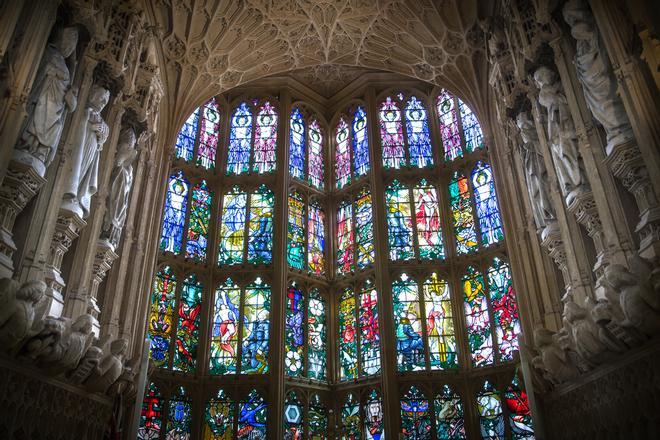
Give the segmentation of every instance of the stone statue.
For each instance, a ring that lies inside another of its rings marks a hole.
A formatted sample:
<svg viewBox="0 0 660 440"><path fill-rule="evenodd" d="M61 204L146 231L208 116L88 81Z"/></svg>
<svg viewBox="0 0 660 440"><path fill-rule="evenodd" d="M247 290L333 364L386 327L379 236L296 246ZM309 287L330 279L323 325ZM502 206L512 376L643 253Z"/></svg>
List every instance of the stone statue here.
<svg viewBox="0 0 660 440"><path fill-rule="evenodd" d="M519 129L523 142L521 146L521 150L524 162L526 180L530 201L532 205L534 218L537 229L542 231L542 238L545 238L545 234L546 228L552 228L556 227L556 215L549 197L549 190L547 174L543 156L539 151L538 145L539 141L535 125L527 112L520 112L516 119L516 123Z"/></svg>
<svg viewBox="0 0 660 440"><path fill-rule="evenodd" d="M90 346L81 360L76 369L68 374L68 381L77 385L81 384L89 377L92 372L100 363L103 352L100 347Z"/></svg>
<svg viewBox="0 0 660 440"><path fill-rule="evenodd" d="M135 358L128 361L124 364L122 372L120 376L112 385L108 391L108 395L115 396L119 395L126 396L134 395L136 390L135 385L135 378L139 370L139 359Z"/></svg>
<svg viewBox="0 0 660 440"><path fill-rule="evenodd" d="M37 303L43 298L46 286L42 281L29 281L21 286L14 280L7 278L0 280L0 350L13 354L14 349L19 346L22 341L29 336L35 317L40 318L37 314L36 307Z"/></svg>
<svg viewBox="0 0 660 440"><path fill-rule="evenodd" d="M534 74L534 79L539 89L539 103L547 109L547 133L555 167L561 188L567 204L570 206L574 198L589 189L582 167L578 150L578 141L576 131L566 97L561 90L561 84L553 71L546 67L539 67Z"/></svg>
<svg viewBox="0 0 660 440"><path fill-rule="evenodd" d="M621 98L617 94L617 84L612 67L599 39L599 34L592 15L586 3L582 0L570 0L563 6L563 15L566 22L571 27L571 34L576 40L576 49L575 64L579 79L582 85L587 104L596 120L602 125L606 132L607 142L606 153L610 155L615 146L623 144L633 139L632 129Z"/></svg>
<svg viewBox="0 0 660 440"><path fill-rule="evenodd" d="M531 361L534 366L544 371L544 377L552 383L557 384L577 377L579 371L576 366L572 363L568 353L559 347L554 340L555 333L543 327L535 328L534 335L534 339L539 355Z"/></svg>
<svg viewBox="0 0 660 440"><path fill-rule="evenodd" d="M76 93L71 87L72 73L66 61L73 53L78 41L78 30L72 26L61 30L56 39L47 46L32 89L31 106L25 128L14 154L15 159L35 166L40 175L44 177L46 169L54 159L60 139L67 112L75 110L77 102Z"/></svg>
<svg viewBox="0 0 660 440"><path fill-rule="evenodd" d="M102 233L101 238L105 240L114 248L117 247L126 218L130 193L133 181L133 168L132 164L137 156L137 152L135 148L136 139L134 131L129 128L122 130L119 139L119 144L115 162L115 168L111 177L111 189L104 218Z"/></svg>
<svg viewBox="0 0 660 440"><path fill-rule="evenodd" d="M611 352L616 351L622 351L617 342L612 341L604 336L601 331L602 327L598 326L590 317L587 309L575 303L572 299L568 299L564 307L563 320L565 326L569 331L577 353L589 364L593 366L603 363L610 358Z"/></svg>
<svg viewBox="0 0 660 440"><path fill-rule="evenodd" d="M104 393L110 388L121 375L124 369L123 362L124 353L128 345L128 339L121 338L113 341L110 345L110 352L104 355L97 367L93 369L89 377L85 382L85 387L90 391Z"/></svg>
<svg viewBox="0 0 660 440"><path fill-rule="evenodd" d="M72 164L71 173L66 183L62 207L77 214L84 219L88 218L91 198L97 191L97 185L99 161L100 154L104 143L107 139L110 129L101 116L101 112L109 100L109 91L97 85L93 85L91 90L85 117L79 126L72 129L76 130L71 160Z"/></svg>

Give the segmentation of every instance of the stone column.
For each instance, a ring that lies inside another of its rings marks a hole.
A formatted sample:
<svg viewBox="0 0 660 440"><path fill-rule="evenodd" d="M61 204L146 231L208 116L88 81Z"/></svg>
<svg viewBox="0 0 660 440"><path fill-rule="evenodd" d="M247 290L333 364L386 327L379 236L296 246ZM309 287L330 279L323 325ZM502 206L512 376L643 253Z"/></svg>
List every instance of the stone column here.
<svg viewBox="0 0 660 440"><path fill-rule="evenodd" d="M14 30L18 22L24 3L22 0L5 0L0 6L0 63L4 61L4 58L11 43L14 35Z"/></svg>

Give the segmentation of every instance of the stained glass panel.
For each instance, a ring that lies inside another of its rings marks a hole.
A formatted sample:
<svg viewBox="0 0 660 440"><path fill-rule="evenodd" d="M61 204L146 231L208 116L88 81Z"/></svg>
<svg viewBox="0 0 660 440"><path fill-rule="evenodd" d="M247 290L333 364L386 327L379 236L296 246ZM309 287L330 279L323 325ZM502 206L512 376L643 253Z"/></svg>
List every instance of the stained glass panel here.
<svg viewBox="0 0 660 440"><path fill-rule="evenodd" d="M357 339L356 299L354 294L350 289L346 289L342 295L339 308L339 348L340 380L349 380L357 378L357 358L358 354Z"/></svg>
<svg viewBox="0 0 660 440"><path fill-rule="evenodd" d="M296 269L303 270L305 266L305 253L304 249L305 233L305 218L304 207L302 198L298 192L294 190L290 194L288 198L288 220L287 243L287 261L289 266Z"/></svg>
<svg viewBox="0 0 660 440"><path fill-rule="evenodd" d="M287 395L284 407L284 426L285 430L284 435L285 440L303 440L303 408L299 400L294 392L289 392Z"/></svg>
<svg viewBox="0 0 660 440"><path fill-rule="evenodd" d="M360 336L361 374L365 376L374 375L380 373L380 337L378 316L377 295L375 287L371 281L367 280L363 286L360 296L359 318L360 330Z"/></svg>
<svg viewBox="0 0 660 440"><path fill-rule="evenodd" d="M477 250L477 239L471 205L468 182L466 177L455 172L449 186L450 203L452 214L452 224L455 236L456 248L458 255L466 254Z"/></svg>
<svg viewBox="0 0 660 440"><path fill-rule="evenodd" d="M199 337L200 316L203 286L197 279L197 275L193 274L183 281L181 291L179 303L176 345L174 354L173 367L174 371L181 371L191 373L195 372L197 357L197 352Z"/></svg>
<svg viewBox="0 0 660 440"><path fill-rule="evenodd" d="M270 287L257 278L255 282L246 288L243 312L242 343L242 353L241 372L245 374L264 374L268 372L269 323L270 297L271 292Z"/></svg>
<svg viewBox="0 0 660 440"><path fill-rule="evenodd" d="M156 367L168 367L169 361L169 350L174 322L176 279L170 267L166 266L157 273L153 281L151 308L149 316L149 336L151 340L150 351L150 357Z"/></svg>
<svg viewBox="0 0 660 440"><path fill-rule="evenodd" d="M192 404L190 400L186 395L184 388L180 387L177 392L169 401L169 410L168 414L166 440L190 440L190 433L192 417Z"/></svg>
<svg viewBox="0 0 660 440"><path fill-rule="evenodd" d="M465 148L468 153L484 147L483 134L479 123L476 117L469 107L462 101L458 98L458 104L462 125L465 142Z"/></svg>
<svg viewBox="0 0 660 440"><path fill-rule="evenodd" d="M435 410L436 430L438 440L457 440L466 438L464 422L464 417L463 408L460 397L450 389L449 385L444 385L441 391L436 397L434 404Z"/></svg>
<svg viewBox="0 0 660 440"><path fill-rule="evenodd" d="M487 299L484 290L484 280L482 274L478 272L472 267L468 267L467 272L463 279L464 304L467 330L468 334L468 346L470 351L472 362L474 366L483 366L493 363L493 350Z"/></svg>
<svg viewBox="0 0 660 440"><path fill-rule="evenodd" d="M202 180L200 184L194 186L192 192L191 209L188 226L186 248L186 257L198 262L204 261L206 257L208 242L208 231L211 212L212 194L208 189L206 181Z"/></svg>
<svg viewBox="0 0 660 440"><path fill-rule="evenodd" d="M444 280L439 278L437 274L433 273L430 278L425 281L423 286L430 364L431 370L444 370L457 368L457 357L456 340L453 321L449 284Z"/></svg>
<svg viewBox="0 0 660 440"><path fill-rule="evenodd" d="M324 165L323 142L323 135L321 129L317 120L312 120L309 126L309 144L308 169L309 183L313 186L319 189L323 189L324 185Z"/></svg>
<svg viewBox="0 0 660 440"><path fill-rule="evenodd" d="M168 189L166 195L163 223L160 242L160 248L162 251L174 253L175 255L180 253L182 245L184 228L187 206L187 200L189 188L189 182L184 176L183 171L178 171L171 175L168 184Z"/></svg>
<svg viewBox="0 0 660 440"><path fill-rule="evenodd" d="M326 324L326 304L324 299L317 288L310 290L310 295L308 307L308 377L311 379L322 380L326 380L326 339L327 335Z"/></svg>
<svg viewBox="0 0 660 440"><path fill-rule="evenodd" d="M347 274L353 271L355 267L354 262L354 253L355 239L353 231L352 216L352 205L347 202L340 204L337 213L337 270L338 274L343 275Z"/></svg>
<svg viewBox="0 0 660 440"><path fill-rule="evenodd" d="M487 274L488 284L488 289L496 327L497 342L500 356L500 360L505 361L513 360L515 351L519 350L518 337L521 331L520 327L519 316L515 292L513 286L509 265L498 258L494 258L492 266L488 270Z"/></svg>
<svg viewBox="0 0 660 440"><path fill-rule="evenodd" d="M444 156L446 161L450 161L463 156L459 131L458 120L455 102L453 96L444 89L437 99L437 110L439 118L439 125L442 142L444 149Z"/></svg>
<svg viewBox="0 0 660 440"><path fill-rule="evenodd" d="M261 174L275 171L276 161L277 125L278 121L277 111L269 102L265 102L260 109L257 116L255 132L254 149L254 158L253 171Z"/></svg>
<svg viewBox="0 0 660 440"><path fill-rule="evenodd" d="M234 187L231 192L224 195L223 202L223 208L221 220L219 248L219 254L218 259L219 265L226 265L239 264L243 262L243 257L245 238L245 230L247 199L247 194L241 191L239 187Z"/></svg>
<svg viewBox="0 0 660 440"><path fill-rule="evenodd" d="M385 198L387 213L388 235L388 239L390 260L395 261L412 259L414 255L412 235L412 225L411 210L409 190L406 186L401 185L398 181L394 181L385 191Z"/></svg>
<svg viewBox="0 0 660 440"><path fill-rule="evenodd" d="M475 195L476 209L478 219L481 232L481 240L483 246L488 246L503 240L503 234L502 225L497 200L494 181L491 168L486 162L479 161L472 172L472 181Z"/></svg>
<svg viewBox="0 0 660 440"><path fill-rule="evenodd" d="M401 400L401 428L402 438L406 439L423 440L431 440L431 418L429 402L421 392L413 385Z"/></svg>
<svg viewBox="0 0 660 440"><path fill-rule="evenodd" d="M315 394L311 399L309 406L309 411L308 415L309 421L309 440L328 440L328 422L327 409L322 403L318 394Z"/></svg>
<svg viewBox="0 0 660 440"><path fill-rule="evenodd" d="M218 144L220 120L220 113L218 103L214 97L206 103L202 109L202 114L200 136L197 154L196 164L206 169L211 169L215 168L216 153Z"/></svg>
<svg viewBox="0 0 660 440"><path fill-rule="evenodd" d="M236 109L232 115L230 133L227 163L227 174L238 174L247 173L249 170L250 157L252 141L252 132L253 118L252 111L246 102L242 102Z"/></svg>
<svg viewBox="0 0 660 440"><path fill-rule="evenodd" d="M508 410L510 427L513 438L517 440L534 440L534 428L527 393L521 388L519 379L517 374L516 374L504 395L504 399Z"/></svg>
<svg viewBox="0 0 660 440"><path fill-rule="evenodd" d="M372 202L371 195L365 186L360 192L356 201L355 214L357 258L357 269L363 269L374 263L375 256L374 251L373 224Z"/></svg>
<svg viewBox="0 0 660 440"><path fill-rule="evenodd" d="M504 439L504 422L502 412L501 402L499 394L488 381L485 381L483 389L477 396L478 411L480 418L480 426L481 434L483 439L494 440Z"/></svg>
<svg viewBox="0 0 660 440"><path fill-rule="evenodd" d="M365 434L366 440L378 440L385 439L384 422L384 418L381 400L380 396L376 390L372 390L369 395L364 409L365 415Z"/></svg>
<svg viewBox="0 0 660 440"><path fill-rule="evenodd" d="M417 283L406 275L402 273L401 278L392 283L393 308L397 343L397 367L400 372L423 370L426 366L424 344L422 333L422 319L418 294Z"/></svg>
<svg viewBox="0 0 660 440"><path fill-rule="evenodd" d="M180 158L187 162L192 160L193 156L195 142L197 134L199 115L200 109L198 108L191 113L186 121L181 128L178 134L175 146L175 157Z"/></svg>
<svg viewBox="0 0 660 440"><path fill-rule="evenodd" d="M347 185L351 179L351 162L349 146L349 129L347 124L343 117L339 121L336 129L336 133L335 137L336 141L335 164L335 169L336 187L341 188Z"/></svg>
<svg viewBox="0 0 660 440"><path fill-rule="evenodd" d="M304 317L304 300L302 290L294 283L287 289L286 302L285 335L285 371L287 376L294 377L302 375L303 371L304 335L303 321Z"/></svg>
<svg viewBox="0 0 660 440"><path fill-rule="evenodd" d="M363 107L361 106L356 109L352 127L353 129L353 149L354 171L354 176L359 177L367 174L369 170L369 146L367 130L367 120L366 113Z"/></svg>
<svg viewBox="0 0 660 440"><path fill-rule="evenodd" d="M325 271L325 214L323 210L317 202L313 202L309 205L308 218L308 248L307 259L309 272L316 275L323 275Z"/></svg>
<svg viewBox="0 0 660 440"><path fill-rule="evenodd" d="M203 435L203 440L233 440L234 404L221 388L215 397L209 400L206 406L204 415L205 417L205 423Z"/></svg>
<svg viewBox="0 0 660 440"><path fill-rule="evenodd" d="M238 417L238 425L237 438L243 440L266 439L267 407L263 398L256 390L252 390L249 394L246 399L240 402Z"/></svg>
<svg viewBox="0 0 660 440"><path fill-rule="evenodd" d="M437 194L435 187L427 183L423 178L413 189L413 197L415 205L415 220L417 232L417 239L419 250L419 257L424 260L433 259L443 259L445 256L440 219L440 213Z"/></svg>
<svg viewBox="0 0 660 440"><path fill-rule="evenodd" d="M423 103L413 96L408 101L405 110L407 135L410 159L410 164L412 167L423 168L433 165L433 157L429 129L427 113Z"/></svg>
<svg viewBox="0 0 660 440"><path fill-rule="evenodd" d="M382 155L383 167L386 169L397 169L406 166L406 158L404 146L401 111L397 102L390 97L387 97L380 107L379 115L380 127L380 133L382 145Z"/></svg>
<svg viewBox="0 0 660 440"><path fill-rule="evenodd" d="M249 234L248 243L248 263L255 264L270 264L272 259L273 227L274 195L266 186L262 185L257 191L252 193L250 204Z"/></svg>
<svg viewBox="0 0 660 440"><path fill-rule="evenodd" d="M299 108L295 108L292 113L290 119L289 159L289 171L291 176L300 179L304 179L305 146L306 137L305 136L305 124L302 113Z"/></svg>
<svg viewBox="0 0 660 440"><path fill-rule="evenodd" d="M361 430L360 409L358 399L352 394L348 394L347 398L341 409L342 435L341 440L361 440Z"/></svg>
<svg viewBox="0 0 660 440"><path fill-rule="evenodd" d="M237 357L238 337L240 314L239 310L241 290L231 279L228 279L216 290L212 323L210 350L209 373L212 375L217 375L232 374L236 372L237 366Z"/></svg>
<svg viewBox="0 0 660 440"><path fill-rule="evenodd" d="M137 440L156 440L160 438L160 433L162 425L162 397L157 386L152 381L149 385L144 396L140 416L140 424L137 435Z"/></svg>

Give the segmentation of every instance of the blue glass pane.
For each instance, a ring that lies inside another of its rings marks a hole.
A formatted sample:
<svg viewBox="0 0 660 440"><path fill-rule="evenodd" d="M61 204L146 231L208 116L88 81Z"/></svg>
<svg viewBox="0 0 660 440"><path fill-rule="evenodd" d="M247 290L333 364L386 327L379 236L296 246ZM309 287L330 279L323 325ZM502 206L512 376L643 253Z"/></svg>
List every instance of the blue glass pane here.
<svg viewBox="0 0 660 440"><path fill-rule="evenodd" d="M292 111L290 122L289 169L291 176L300 179L304 179L305 139L306 141L305 130L305 124L300 109L297 108Z"/></svg>
<svg viewBox="0 0 660 440"><path fill-rule="evenodd" d="M182 246L184 227L189 186L189 182L184 176L182 171L179 171L170 176L166 197L163 223L160 242L160 250L167 252L171 252L175 254L179 254Z"/></svg>
<svg viewBox="0 0 660 440"><path fill-rule="evenodd" d="M253 118L251 110L246 102L242 102L232 115L230 134L227 169L227 174L239 174L249 172L250 153L252 140L252 126Z"/></svg>
<svg viewBox="0 0 660 440"><path fill-rule="evenodd" d="M366 175L369 169L369 147L367 129L367 122L366 113L363 107L361 106L357 108L353 122L353 141L354 163L354 173L356 177Z"/></svg>
<svg viewBox="0 0 660 440"><path fill-rule="evenodd" d="M181 158L186 161L192 160L194 147L197 131L200 110L199 108L192 112L182 127L177 137L175 148L175 154L177 158Z"/></svg>
<svg viewBox="0 0 660 440"><path fill-rule="evenodd" d="M410 156L410 160L411 166L421 168L429 166L433 164L431 145L428 122L427 113L423 104L417 98L413 96L409 100L405 109L406 122L406 126Z"/></svg>

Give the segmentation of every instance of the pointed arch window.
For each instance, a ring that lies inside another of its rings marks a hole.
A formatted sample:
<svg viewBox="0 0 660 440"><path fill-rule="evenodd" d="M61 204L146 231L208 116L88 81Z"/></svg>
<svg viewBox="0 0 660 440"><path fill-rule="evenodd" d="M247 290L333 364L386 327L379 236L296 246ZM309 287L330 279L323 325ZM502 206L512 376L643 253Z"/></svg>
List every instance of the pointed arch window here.
<svg viewBox="0 0 660 440"><path fill-rule="evenodd" d="M292 177L308 183L312 186L318 189L323 189L324 183L324 172L323 133L318 121L314 118L307 122L303 113L299 107L295 107L292 112L290 118L289 159L289 172Z"/></svg>
<svg viewBox="0 0 660 440"><path fill-rule="evenodd" d="M235 408L235 403L227 395L224 390L220 389L215 396L209 400L205 408L204 417L205 421L203 438L217 440L229 440L233 439L233 432Z"/></svg>
<svg viewBox="0 0 660 440"><path fill-rule="evenodd" d="M246 102L240 103L232 113L230 131L230 135L227 165L227 175L238 175L250 172L261 174L273 172L277 166L275 158L276 152L278 121L278 113L272 102L266 101L257 109L253 109L251 105ZM256 110L256 117L253 116Z"/></svg>
<svg viewBox="0 0 660 440"><path fill-rule="evenodd" d="M220 107L216 98L214 97L190 114L179 131L175 145L175 158L183 160L185 162L192 162L194 157L196 165L207 170L213 170L215 166L220 127Z"/></svg>
<svg viewBox="0 0 660 440"><path fill-rule="evenodd" d="M495 389L489 381L485 381L482 389L477 395L477 404L480 421L480 430L483 439L494 440L504 439L505 429L501 401L499 393Z"/></svg>
<svg viewBox="0 0 660 440"><path fill-rule="evenodd" d="M140 416L140 424L137 436L138 440L150 440L159 438L162 426L162 420L163 416L162 411L162 396L159 389L152 381L148 386L143 401Z"/></svg>
<svg viewBox="0 0 660 440"><path fill-rule="evenodd" d="M318 394L314 394L310 400L308 416L309 424L309 438L314 439L324 439L327 437L328 423L328 415L326 406L322 402L320 397Z"/></svg>
<svg viewBox="0 0 660 440"><path fill-rule="evenodd" d="M433 159L428 122L427 112L421 101L416 96L411 96L406 103L402 93L397 96L389 96L380 104L379 116L381 141L383 149L382 153L383 165L384 169L398 169L408 167L424 168L433 164ZM405 125L405 137L403 128ZM400 111L403 106L404 112Z"/></svg>
<svg viewBox="0 0 660 440"><path fill-rule="evenodd" d="M240 401L238 415L238 424L237 439L250 440L256 438L266 438L267 430L267 406L265 400L258 391L252 390L245 399Z"/></svg>
<svg viewBox="0 0 660 440"><path fill-rule="evenodd" d="M365 438L368 440L377 440L384 439L385 428L384 427L384 416L382 406L382 400L379 393L375 390L371 390L367 397L364 411L365 415L364 426Z"/></svg>
<svg viewBox="0 0 660 440"><path fill-rule="evenodd" d="M362 425L360 415L360 406L358 398L353 393L349 393L347 396L345 401L341 408L341 412L340 412L343 435L343 439L360 439L362 434Z"/></svg>
<svg viewBox="0 0 660 440"><path fill-rule="evenodd" d="M175 157L182 159L187 162L191 161L193 157L195 143L197 135L199 120L200 108L198 108L191 113L179 131L175 145Z"/></svg>
<svg viewBox="0 0 660 440"><path fill-rule="evenodd" d="M352 179L356 179L367 174L370 168L369 149L369 143L367 125L367 117L366 112L363 106L359 106L354 110L352 121L349 127L349 120L346 115L340 118L335 130L335 175L336 187L339 189L349 184Z"/></svg>
<svg viewBox="0 0 660 440"><path fill-rule="evenodd" d="M513 439L520 440L534 440L534 428L527 394L520 384L517 372L513 378L504 395L505 404L508 414L509 425Z"/></svg>
<svg viewBox="0 0 660 440"><path fill-rule="evenodd" d="M466 438L463 406L459 395L453 392L449 385L444 385L436 397L434 403L437 439L442 440L457 440Z"/></svg>
<svg viewBox="0 0 660 440"><path fill-rule="evenodd" d="M287 394L284 407L284 425L285 431L284 436L285 440L303 439L303 406L298 398L297 394L292 391Z"/></svg>
<svg viewBox="0 0 660 440"><path fill-rule="evenodd" d="M484 148L483 136L479 122L469 106L446 90L442 90L437 98L436 103L441 139L443 146L445 161L452 161L476 150Z"/></svg>
<svg viewBox="0 0 660 440"><path fill-rule="evenodd" d="M187 395L184 387L178 387L177 391L169 400L169 404L166 439L189 439L191 434L192 410L192 403L190 399Z"/></svg>
<svg viewBox="0 0 660 440"><path fill-rule="evenodd" d="M418 390L416 386L411 386L400 402L401 406L401 432L404 438L424 440L431 440L432 436L431 429L431 412L429 402L421 391Z"/></svg>

